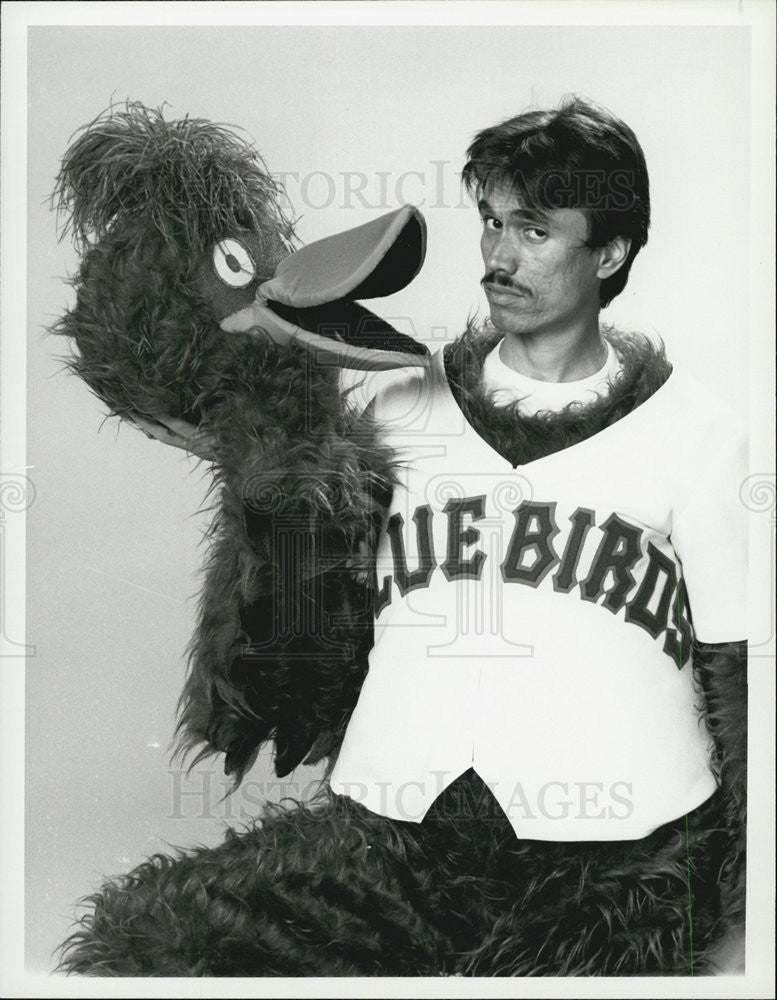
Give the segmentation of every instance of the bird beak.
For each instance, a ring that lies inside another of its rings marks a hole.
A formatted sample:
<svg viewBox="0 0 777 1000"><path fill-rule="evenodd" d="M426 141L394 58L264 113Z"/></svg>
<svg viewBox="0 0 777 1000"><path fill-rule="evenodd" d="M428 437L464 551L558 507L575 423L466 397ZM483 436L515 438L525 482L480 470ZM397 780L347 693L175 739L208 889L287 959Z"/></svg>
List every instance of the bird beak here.
<svg viewBox="0 0 777 1000"><path fill-rule="evenodd" d="M300 344L322 360L347 368L368 371L429 364L429 350L358 304L358 300L387 296L404 288L420 270L426 251L426 226L422 215L415 206L405 205L370 222L300 248L278 264L275 275L258 288L254 303L222 320L220 328L229 333L262 331L280 345Z"/></svg>
<svg viewBox="0 0 777 1000"><path fill-rule="evenodd" d="M420 354L397 350L379 350L347 343L341 339L337 339L308 331L278 315L264 300L257 299L249 306L225 318L220 324L220 328L227 333L247 333L260 337L265 335L281 346L299 345L313 355L317 362L357 370L368 371L389 370L409 366L424 367L429 361L428 351Z"/></svg>

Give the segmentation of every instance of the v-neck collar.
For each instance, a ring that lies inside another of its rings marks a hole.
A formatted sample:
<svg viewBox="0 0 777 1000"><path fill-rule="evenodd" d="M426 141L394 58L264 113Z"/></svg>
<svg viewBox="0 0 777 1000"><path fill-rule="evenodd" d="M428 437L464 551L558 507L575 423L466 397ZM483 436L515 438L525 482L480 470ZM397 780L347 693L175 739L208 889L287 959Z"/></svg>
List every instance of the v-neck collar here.
<svg viewBox="0 0 777 1000"><path fill-rule="evenodd" d="M500 452L495 449L477 430L459 404L450 386L445 365L444 347L441 347L432 358L432 372L446 409L464 422L466 429L478 443L479 447L490 457L491 461L495 459L509 470L517 472L535 467L542 463L561 460L572 452L577 452L581 449L586 450L599 445L603 435L610 436L611 432L623 433L623 426L646 419L656 404L656 400L663 400L666 388L671 381L674 386L672 369L663 384L650 396L628 413L585 438L560 449L527 462L514 465Z"/></svg>

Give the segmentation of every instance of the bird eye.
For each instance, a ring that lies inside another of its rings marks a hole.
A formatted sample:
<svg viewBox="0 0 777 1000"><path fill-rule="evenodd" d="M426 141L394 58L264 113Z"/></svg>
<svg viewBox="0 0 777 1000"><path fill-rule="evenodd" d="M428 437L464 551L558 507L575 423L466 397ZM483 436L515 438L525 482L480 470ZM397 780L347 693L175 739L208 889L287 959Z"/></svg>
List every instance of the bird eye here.
<svg viewBox="0 0 777 1000"><path fill-rule="evenodd" d="M233 288L244 288L253 280L256 274L256 268L250 255L244 246L236 239L226 238L215 244L213 252L213 265L219 279L225 284Z"/></svg>

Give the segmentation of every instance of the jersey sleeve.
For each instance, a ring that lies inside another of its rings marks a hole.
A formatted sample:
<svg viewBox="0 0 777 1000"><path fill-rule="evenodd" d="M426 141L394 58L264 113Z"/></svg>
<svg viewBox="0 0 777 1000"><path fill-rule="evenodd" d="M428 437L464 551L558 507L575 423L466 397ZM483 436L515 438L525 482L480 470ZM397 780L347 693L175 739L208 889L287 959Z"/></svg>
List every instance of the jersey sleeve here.
<svg viewBox="0 0 777 1000"><path fill-rule="evenodd" d="M740 489L748 474L747 441L743 430L735 429L719 447L713 458L708 459L688 500L673 519L672 543L680 559L688 595L695 636L702 642L715 643L747 639L748 632L747 568L748 562L748 525L747 510L740 496Z"/></svg>
<svg viewBox="0 0 777 1000"><path fill-rule="evenodd" d="M421 368L409 367L365 372L347 369L342 369L340 373L340 389L351 408L358 414L371 413L375 410L376 402L379 396L385 397L390 392L408 381L414 381L420 378Z"/></svg>

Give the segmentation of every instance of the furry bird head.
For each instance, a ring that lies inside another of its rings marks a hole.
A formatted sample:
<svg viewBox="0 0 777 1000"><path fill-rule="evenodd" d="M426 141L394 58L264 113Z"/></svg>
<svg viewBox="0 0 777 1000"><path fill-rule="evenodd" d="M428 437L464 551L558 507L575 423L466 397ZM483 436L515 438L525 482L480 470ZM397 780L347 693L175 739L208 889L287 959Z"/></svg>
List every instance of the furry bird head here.
<svg viewBox="0 0 777 1000"><path fill-rule="evenodd" d="M281 192L256 149L227 127L187 117L173 122L138 103L128 103L123 111L108 111L85 127L63 158L53 198L83 260L76 278L77 303L53 329L72 338L78 352L70 365L117 416L170 414L196 422L223 397L235 392L235 378L247 388L256 383L254 367L264 360L256 338L257 327L285 347L295 340L316 348L319 359L358 368L400 367L429 352L352 300L390 294L405 286L418 272L425 254L425 227L420 213L408 206L375 221L292 254L293 227L281 205ZM336 377L330 362L329 382Z"/></svg>
<svg viewBox="0 0 777 1000"><path fill-rule="evenodd" d="M226 126L187 117L168 123L160 110L148 108L137 102L128 102L124 111L109 110L84 127L63 159L55 193L60 208L70 214L64 233L70 232L81 249L91 240L100 241L112 230L139 218L174 247L203 253L217 241L240 229L267 239L269 253L278 252L280 241L292 238L292 225L278 203L282 190L270 176L263 159L253 147Z"/></svg>
<svg viewBox="0 0 777 1000"><path fill-rule="evenodd" d="M218 388L210 371L241 370L245 365L233 354L247 351L246 337L225 337L218 329L218 321L253 302L257 286L274 273L279 262L290 253L293 227L281 206L281 190L271 177L262 158L252 146L227 127L187 117L169 123L159 111L129 102L122 111L109 110L82 129L62 160L54 194L59 213L66 215L62 235L71 234L83 261L73 283L77 291L76 304L57 325L54 331L71 337L78 351L70 366L118 416L173 414L198 422Z"/></svg>

